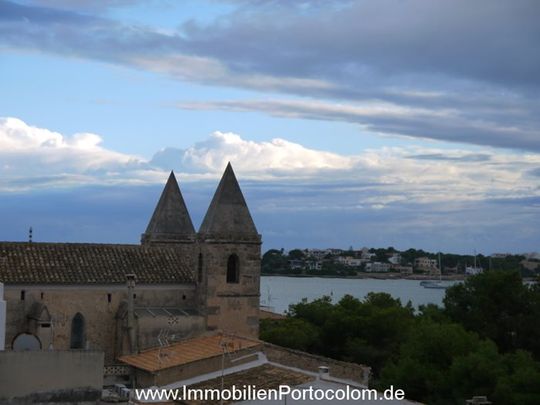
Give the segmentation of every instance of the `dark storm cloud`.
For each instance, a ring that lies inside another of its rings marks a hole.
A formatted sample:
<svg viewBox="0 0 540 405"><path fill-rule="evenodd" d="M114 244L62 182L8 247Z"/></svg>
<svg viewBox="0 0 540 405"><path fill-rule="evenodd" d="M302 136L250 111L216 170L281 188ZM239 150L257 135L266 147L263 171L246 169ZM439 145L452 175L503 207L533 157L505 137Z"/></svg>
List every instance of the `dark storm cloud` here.
<svg viewBox="0 0 540 405"><path fill-rule="evenodd" d="M446 161L469 162L483 162L491 160L491 156L487 154L475 153L459 156L453 156L447 155L440 153L433 153L429 154L421 154L411 155L407 158L418 160L437 160Z"/></svg>
<svg viewBox="0 0 540 405"><path fill-rule="evenodd" d="M293 106L287 111L278 107L255 103L248 107L226 105L222 102L207 104L208 108L256 110L279 116L355 122L372 131L414 137L540 151L540 50L538 46L540 3L533 0L493 0L438 2L411 0L286 2L277 0L231 1L237 5L234 11L202 26L193 21L185 22L178 31L167 34L147 26L127 25L115 20L53 8L20 4L0 0L0 46L10 49L28 49L99 60L166 74L176 79L265 91L275 91L293 95L354 104L375 100L389 102L401 107L425 109L433 114L410 112L406 115L356 114L345 111ZM70 2L72 10L84 10L89 1ZM37 1L59 7L68 2L57 0L52 3ZM127 0L117 0L114 5L131 3ZM439 109L451 112L441 115Z"/></svg>
<svg viewBox="0 0 540 405"><path fill-rule="evenodd" d="M347 7L323 7L313 13L291 12L291 7L277 7L284 2L260 1L221 18L214 24L199 26L193 21L183 24L180 34L172 40L169 36L157 34L148 29L125 27L110 21L96 19L98 31L87 32L88 37L97 34L103 48L117 34L126 39L124 45L133 51L140 51L140 44L155 38L161 51L182 50L195 55L215 57L233 70L278 75L332 79L351 88L363 79L407 74L422 75L440 75L500 83L504 85L520 84L539 86L540 50L535 39L540 38L540 25L536 23L540 10L540 4L533 0L507 1L497 0L437 2L428 2L421 0L382 0L375 2L337 2ZM0 5L4 20L30 19L33 27L22 27L22 36L34 34L34 40L39 40L40 24L45 24L56 18L77 23L82 18L79 14L53 9L19 5L4 1ZM70 42L69 36L56 44L60 52L64 41Z"/></svg>
<svg viewBox="0 0 540 405"><path fill-rule="evenodd" d="M131 57L135 54L151 54L160 53L167 49L172 50L175 44L172 38L143 27L123 25L108 19L74 12L35 6L27 6L0 0L0 43L6 47L18 49L33 49L66 55L77 56L117 63L128 64Z"/></svg>
<svg viewBox="0 0 540 405"><path fill-rule="evenodd" d="M494 110L488 112L482 111L482 106L465 111L457 109L444 109L408 108L402 109L402 105L370 103L358 105L314 102L299 100L248 100L246 101L224 101L201 103L180 103L177 108L186 109L212 109L230 111L261 111L277 117L297 118L332 121L343 121L362 125L366 129L374 132L454 142L509 148L523 149L540 152L540 124L537 117L533 117L533 111L520 111L516 113L508 109L501 108L499 114Z"/></svg>
<svg viewBox="0 0 540 405"><path fill-rule="evenodd" d="M408 72L424 74L440 74L503 84L540 85L540 52L535 39L540 38L540 27L537 18L540 13L540 4L535 0L504 1L498 0L435 2L420 0L355 1L348 7L328 12L327 8L316 14L290 13L290 10L264 8L260 13L250 8L248 12L243 9L214 25L201 27L192 22L183 26L190 47L228 61L239 69L263 71L275 74L332 76L342 80L359 79L374 72L384 75L399 75Z"/></svg>
<svg viewBox="0 0 540 405"><path fill-rule="evenodd" d="M540 152L540 135L537 130L527 131L511 127L498 126L497 124L486 125L482 123L464 122L460 120L412 117L394 118L376 118L371 120L368 125L371 130L384 133L445 141L509 148L517 148Z"/></svg>

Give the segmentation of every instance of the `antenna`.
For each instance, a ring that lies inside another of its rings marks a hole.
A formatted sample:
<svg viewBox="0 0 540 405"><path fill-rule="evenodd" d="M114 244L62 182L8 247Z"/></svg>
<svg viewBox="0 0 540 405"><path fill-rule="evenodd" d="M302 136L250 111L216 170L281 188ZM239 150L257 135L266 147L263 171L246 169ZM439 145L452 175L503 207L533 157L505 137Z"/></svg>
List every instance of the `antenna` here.
<svg viewBox="0 0 540 405"><path fill-rule="evenodd" d="M165 328L160 330L159 334L157 339L158 339L159 344L158 355L157 353L159 367L161 368L162 364L162 358L168 356L168 352L163 352L163 348L164 349L169 346L169 342L168 340L169 334L169 330Z"/></svg>
<svg viewBox="0 0 540 405"><path fill-rule="evenodd" d="M28 235L29 239L29 243L32 243L32 240L33 230L31 226L29 229L29 235L28 233L29 237Z"/></svg>

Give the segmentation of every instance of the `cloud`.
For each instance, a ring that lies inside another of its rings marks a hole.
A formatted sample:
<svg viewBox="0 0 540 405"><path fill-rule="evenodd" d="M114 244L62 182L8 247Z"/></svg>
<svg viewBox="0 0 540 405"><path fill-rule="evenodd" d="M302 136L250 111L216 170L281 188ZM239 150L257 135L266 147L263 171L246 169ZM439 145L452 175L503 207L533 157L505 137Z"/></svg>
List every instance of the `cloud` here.
<svg viewBox="0 0 540 405"><path fill-rule="evenodd" d="M165 74L181 80L196 81L208 84L245 88L257 90L290 91L295 92L318 91L328 91L335 86L329 82L315 79L292 77L277 77L254 73L244 73L234 72L218 60L210 58L186 55L154 57L140 56L127 57L125 62L142 68L146 70Z"/></svg>
<svg viewBox="0 0 540 405"><path fill-rule="evenodd" d="M514 112L507 109L491 110L489 114L485 111L474 114L475 109L460 110L456 108L407 106L394 103L372 100L359 103L338 103L300 99L282 100L245 100L202 102L185 102L177 104L177 108L197 110L253 111L265 112L275 117L299 118L332 121L341 121L360 124L363 130L373 133L397 135L446 141L511 148L517 148L540 151L540 138L538 130L531 127L532 116L528 121L520 111Z"/></svg>
<svg viewBox="0 0 540 405"><path fill-rule="evenodd" d="M436 75L515 85L540 85L536 71L540 70L540 55L532 38L540 36L540 30L534 16L538 14L540 7L534 0L515 2L503 0L483 0L472 3L465 0L427 3L421 0L382 0L375 3L361 0L343 4L339 7L328 6L307 12L301 8L271 6L242 8L211 25L200 26L192 22L185 25L184 30L190 46L206 54L239 66L274 74L288 73L297 76L327 75L350 82L371 74L392 76L410 73L423 76L429 81L434 80Z"/></svg>
<svg viewBox="0 0 540 405"><path fill-rule="evenodd" d="M289 192L278 185L266 185L246 181L240 176L241 186L258 229L263 236L263 251L270 248L339 247L343 248L368 246L379 247L394 246L399 249L417 248L472 254L473 249L483 253L504 252L509 251L518 253L537 250L540 231L539 198L464 201L452 204L405 202L390 204L379 210L369 207L342 209L343 202L350 200L352 206L358 194L355 190L334 188L327 190L323 187L307 192L311 187L290 187ZM15 193L3 194L0 200L0 209L4 214L0 235L0 240L27 240L28 228L33 227L35 241L139 243L140 234L146 227L162 189L162 184L151 186L90 186L42 192L37 196L31 193ZM200 224L211 199L217 183L216 179L208 183L181 182L182 192L196 228ZM291 207L289 211L276 209L285 203Z"/></svg>
<svg viewBox="0 0 540 405"><path fill-rule="evenodd" d="M485 162L489 161L492 157L488 154L480 153L473 153L458 155L451 155L440 153L432 153L430 154L421 154L413 155L409 156L410 159L425 160L461 161L472 162Z"/></svg>
<svg viewBox="0 0 540 405"><path fill-rule="evenodd" d="M329 171L353 169L355 159L328 152L309 149L301 145L277 138L269 142L256 142L243 139L238 135L233 133L224 133L219 131L212 134L209 139L185 150L172 148L167 148L155 154L150 163L160 167L173 167L183 171L194 173L221 172L229 161L234 162L235 170L260 178L263 177L284 175L289 176L293 173L298 176L308 176L320 170Z"/></svg>
<svg viewBox="0 0 540 405"><path fill-rule="evenodd" d="M535 173L540 165L540 154L519 154L488 149L478 154L467 150L427 148L418 146L371 149L352 155L345 155L314 149L280 138L258 142L245 139L237 134L218 131L210 135L208 139L185 149L168 147L156 152L151 160L110 150L101 146L101 138L98 134L81 133L68 136L46 129L31 126L17 118L0 118L0 125L0 191L9 191L86 185L129 184L160 184L172 168L187 182L214 181L220 177L225 166L230 161L242 180L258 187L262 194L273 188L291 199L280 199L279 204L267 206L273 210L320 209L326 207L345 209L382 208L410 201L421 203L475 201L488 199L537 197L540 193ZM305 201L299 206L297 199L317 194L317 205ZM335 201L335 195L353 195L354 199L340 197Z"/></svg>
<svg viewBox="0 0 540 405"><path fill-rule="evenodd" d="M215 132L208 140L198 143L187 149L167 148L155 154L149 163L164 170L172 169L185 174L187 178L199 179L212 174L219 175L229 160L243 180L263 184L257 191L263 194L273 187L279 188L279 203L267 205L269 210L290 210L331 207L335 209L381 208L410 201L420 203L477 201L486 199L505 198L521 198L540 195L534 178L528 175L529 171L536 169L540 161L540 154L529 154L503 153L490 150L480 153L457 149L452 150L418 147L373 149L354 155L342 155L312 149L278 138L268 142L256 142L243 139L238 134ZM339 202L333 200L336 194L354 194L354 199L338 197ZM317 204L313 205L307 199L312 193L317 194ZM324 195L328 197L325 203L320 205ZM298 198L303 199L302 204L298 204Z"/></svg>
<svg viewBox="0 0 540 405"><path fill-rule="evenodd" d="M427 4L421 0L382 0L376 4L366 1L301 2L265 1L250 2L236 1L232 11L202 25L193 20L183 21L177 30L132 23L74 10L86 9L87 1L76 2L74 7L63 9L38 6L42 2L21 4L0 0L0 44L4 49L31 50L103 61L166 75L174 79L216 86L227 86L263 92L286 93L303 99L276 99L266 102L249 100L206 102L206 107L238 111L261 111L277 116L326 120L337 120L358 123L373 134L389 134L535 151L540 151L540 114L539 89L540 53L534 39L540 36L540 29L535 18L540 7L535 0L516 2L501 0L434 2ZM64 6L63 0L58 0L52 5Z"/></svg>
<svg viewBox="0 0 540 405"><path fill-rule="evenodd" d="M186 42L180 32L165 33L161 30L139 25L128 25L103 17L63 10L34 6L27 6L0 0L0 41L4 46L19 49L34 49L69 56L74 56L92 59L133 67L164 74L179 80L197 81L204 83L264 90L268 89L298 91L313 89L328 89L334 86L328 82L312 78L285 76L278 77L255 72L244 72L236 71L218 59L192 52L186 48Z"/></svg>
<svg viewBox="0 0 540 405"><path fill-rule="evenodd" d="M0 210L10 213L5 226L0 229L0 239L24 239L29 225L34 227L40 240L98 241L136 242L149 217L170 169L175 169L195 223L200 223L226 163L231 161L259 229L265 236L266 247L348 246L356 245L411 247L465 251L472 248L506 251L532 250L539 236L538 215L540 196L538 177L540 154L520 154L493 149L475 153L468 150L427 148L419 146L371 149L350 156L314 149L279 138L268 141L250 141L235 133L215 132L206 140L184 149L170 147L159 151L149 160L103 148L100 135L84 133L68 136L43 128L34 127L16 118L1 118L0 123ZM36 190L40 203L36 205Z"/></svg>
<svg viewBox="0 0 540 405"><path fill-rule="evenodd" d="M57 132L28 125L20 119L9 117L0 119L0 171L1 177L0 190L18 190L34 188L75 186L84 184L140 183L156 181L158 177L156 171L150 168L144 160L138 157L109 150L100 146L102 140L100 136L92 133L78 133L71 136L65 136Z"/></svg>
<svg viewBox="0 0 540 405"><path fill-rule="evenodd" d="M64 9L82 12L94 12L105 11L113 8L124 7L142 2L142 0L20 0L21 4L60 9Z"/></svg>

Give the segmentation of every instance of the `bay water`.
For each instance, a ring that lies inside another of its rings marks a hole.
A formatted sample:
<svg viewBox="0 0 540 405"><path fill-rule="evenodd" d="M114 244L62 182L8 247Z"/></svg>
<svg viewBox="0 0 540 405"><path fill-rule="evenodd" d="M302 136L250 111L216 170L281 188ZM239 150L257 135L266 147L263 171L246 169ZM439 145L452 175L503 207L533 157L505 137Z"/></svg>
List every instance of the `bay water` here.
<svg viewBox="0 0 540 405"><path fill-rule="evenodd" d="M261 307L266 307L276 313L285 313L290 304L295 304L306 298L310 301L326 295L331 296L333 302L338 302L346 293L362 300L370 292L386 292L395 298L399 298L404 306L410 300L415 307L430 303L441 305L446 289L433 289L421 287L420 280L396 279L354 279L332 278L306 277L261 276ZM456 282L445 282L450 285Z"/></svg>

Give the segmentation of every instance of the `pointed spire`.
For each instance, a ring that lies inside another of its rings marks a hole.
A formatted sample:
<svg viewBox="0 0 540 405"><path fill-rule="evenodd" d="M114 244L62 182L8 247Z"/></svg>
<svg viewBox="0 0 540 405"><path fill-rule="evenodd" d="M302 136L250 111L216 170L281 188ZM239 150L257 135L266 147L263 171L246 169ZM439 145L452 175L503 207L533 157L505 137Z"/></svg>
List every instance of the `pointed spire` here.
<svg viewBox="0 0 540 405"><path fill-rule="evenodd" d="M205 235L220 236L227 237L254 238L258 240L260 238L231 165L229 161L211 203L200 228L199 233Z"/></svg>
<svg viewBox="0 0 540 405"><path fill-rule="evenodd" d="M157 242L173 242L189 240L194 238L195 231L179 187L173 171L171 173L166 184L146 230L142 237L142 243Z"/></svg>

